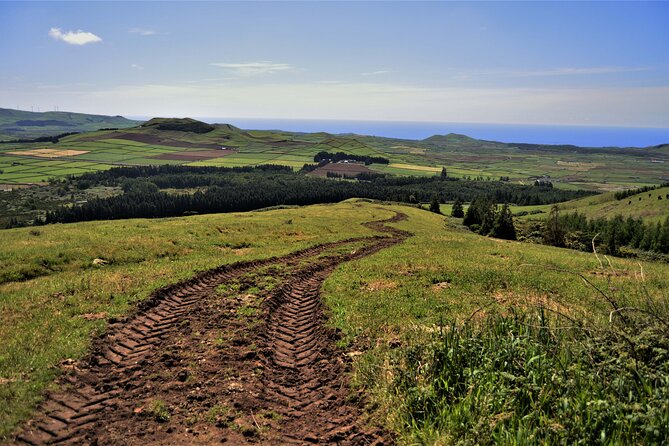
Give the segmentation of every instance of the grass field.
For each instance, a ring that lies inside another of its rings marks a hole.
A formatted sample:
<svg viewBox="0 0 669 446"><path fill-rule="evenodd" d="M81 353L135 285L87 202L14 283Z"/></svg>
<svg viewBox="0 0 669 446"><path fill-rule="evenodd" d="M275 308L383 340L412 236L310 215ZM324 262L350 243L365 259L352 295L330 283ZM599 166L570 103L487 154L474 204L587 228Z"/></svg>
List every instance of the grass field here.
<svg viewBox="0 0 669 446"><path fill-rule="evenodd" d="M458 221L411 207L383 205L353 200L344 203L238 214L198 216L158 220L129 220L85 223L5 230L0 250L1 300L0 355L0 433L6 436L20 420L25 419L56 374L62 361L84 355L92 336L104 330L106 318L123 315L156 288L191 276L193 272L236 261L284 254L310 245L372 233L360 223L391 216L395 210L407 214L408 220L394 225L416 234L402 244L384 250L368 258L342 265L325 283L324 290L333 325L342 331L340 345L355 354L355 383L367 391L374 405L374 414L382 424L399 433L401 443L449 443L447 433L428 425L406 426L406 407L393 391L391 374L398 370L392 356L427 342L440 325L464 320L480 308L479 316L497 309L546 307L576 319L583 317L605 326L609 313L607 303L577 273L608 292L625 297L630 305L643 292L652 300L663 301L669 288L669 265L612 259L614 275L601 270L593 255L566 250L481 237L461 228ZM109 263L94 267L96 257Z"/></svg>
<svg viewBox="0 0 669 446"><path fill-rule="evenodd" d="M612 218L619 214L625 217L642 217L644 221L656 223L664 221L669 215L669 200L667 196L669 192L669 187L664 187L648 192L641 193L621 200L616 200L613 192L601 194L556 204L560 211L564 213L570 213L577 212L584 215L588 218ZM509 207L514 214L523 214L516 217L522 220L544 219L549 215L552 205L517 206L513 205ZM448 203L440 206L442 214L450 215L452 208L452 204ZM466 211L468 205L464 204L464 210Z"/></svg>
<svg viewBox="0 0 669 446"><path fill-rule="evenodd" d="M588 218L612 218L619 214L625 217L641 217L647 222L663 222L669 215L669 187L665 187L647 192L643 192L621 200L616 200L613 193L607 193L557 204L561 212L566 213L577 212L584 215ZM535 206L512 206L512 212L517 213L525 211L527 215L520 216L521 219L530 219L545 218L549 213L552 205L539 205ZM442 210L450 214L450 205L445 205ZM533 211L543 211L537 214L529 214Z"/></svg>
<svg viewBox="0 0 669 446"><path fill-rule="evenodd" d="M57 367L64 359L80 357L89 345L90 337L104 329L106 318L124 314L136 303L147 297L153 289L190 277L194 272L237 261L281 255L312 245L372 233L359 223L390 216L390 212L368 205L341 204L334 206L315 206L297 209L155 220L131 220L46 226L35 229L3 230L0 251L0 318L3 322L0 327L0 399L0 438L8 433L20 419L25 418L57 371ZM98 268L92 263L97 257L109 264Z"/></svg>
<svg viewBox="0 0 669 446"><path fill-rule="evenodd" d="M546 313L565 315L563 321L586 321L589 328L610 326L610 304L594 287L585 283L584 278L624 305L637 306L649 301L666 309L669 286L669 265L612 259L612 268L602 271L594 255L566 250L480 237L458 227L458 222L425 212L409 211L411 219L396 226L415 232L415 236L402 244L360 261L343 265L324 284L326 300L332 311L332 323L344 333L343 344L363 353L356 356L355 382L371 395L383 423L399 433L399 444L459 444L463 442L494 444L534 444L553 437L541 429L556 429L556 420L570 425L569 432L582 430L580 435L598 437L605 430L616 445L627 433L622 420L605 426L578 421L576 414L553 418L540 413L539 405L559 401L560 395L542 396L541 388L550 389L549 383L536 387L528 407L533 407L521 421L523 410L510 392L523 392L523 379L532 379L531 367L510 370L516 377L498 371L508 368L500 363L487 370L481 361L458 367L453 346L446 345L440 350L446 332L473 316L477 322L498 313L512 315L544 308ZM490 358L527 338L528 334L521 331L516 340L509 335L511 328L505 325L498 334L497 344L476 346L461 359L464 365L478 351L490 349ZM478 371L485 379L472 375L471 381L489 386L480 393L470 387L448 389L450 385L459 385L464 376ZM511 352L505 361L533 361L550 353L535 349L533 353ZM572 409L594 397L580 389L568 404ZM462 342L462 347L478 341L478 335L457 341L457 332L448 342ZM616 408L613 397L598 389L611 406ZM538 325L536 318L521 323L523 327ZM596 419L595 409L584 409L583 413ZM553 438L565 438L559 427ZM510 379L519 379L515 384L501 384ZM571 358L566 367L578 367ZM557 371L542 370L549 377ZM527 422L535 416L542 418L535 422ZM593 388L604 385L597 381Z"/></svg>

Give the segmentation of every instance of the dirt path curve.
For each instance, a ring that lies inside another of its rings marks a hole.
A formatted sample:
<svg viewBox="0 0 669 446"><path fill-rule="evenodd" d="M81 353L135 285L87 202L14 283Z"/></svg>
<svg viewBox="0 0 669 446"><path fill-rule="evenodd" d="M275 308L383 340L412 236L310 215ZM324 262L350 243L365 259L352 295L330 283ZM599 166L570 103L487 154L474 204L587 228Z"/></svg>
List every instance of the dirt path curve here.
<svg viewBox="0 0 669 446"><path fill-rule="evenodd" d="M211 270L183 283L158 290L127 319L111 324L105 337L95 342L93 351L85 361L68 365L57 386L60 390L50 393L36 415L15 438L17 444L221 444L290 444L322 443L353 444L384 444L381 431L361 427L359 407L352 402L345 373L348 366L343 355L334 346L335 334L324 326L323 306L319 291L324 280L339 264L366 256L402 241L411 234L384 225L407 218L398 212L393 218L365 224L385 236L362 237L320 245L280 257L225 266Z"/></svg>

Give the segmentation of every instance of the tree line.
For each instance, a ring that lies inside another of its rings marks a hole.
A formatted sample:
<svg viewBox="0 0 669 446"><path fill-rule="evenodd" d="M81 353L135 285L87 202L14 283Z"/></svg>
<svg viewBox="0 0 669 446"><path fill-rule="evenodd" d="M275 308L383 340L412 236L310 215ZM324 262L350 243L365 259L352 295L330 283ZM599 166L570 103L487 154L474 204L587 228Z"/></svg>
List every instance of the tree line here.
<svg viewBox="0 0 669 446"><path fill-rule="evenodd" d="M638 194L655 190L659 188L665 187L669 187L669 181L658 186L645 186L640 188L630 189L625 190L616 192L614 196L616 200L622 200Z"/></svg>
<svg viewBox="0 0 669 446"><path fill-rule="evenodd" d="M348 160L363 162L367 165L375 163L378 164L389 164L389 159L377 156L361 155L357 155L340 152L332 153L325 151L320 151L314 157L314 162L318 163L322 161L338 162Z"/></svg>
<svg viewBox="0 0 669 446"><path fill-rule="evenodd" d="M569 248L592 252L593 239L597 250L606 254L621 256L635 256L640 251L665 255L669 254L669 216L662 222L652 223L646 222L640 217L625 217L618 215L609 219L601 217L588 219L585 215L577 212L561 215L558 208L554 206L544 227L543 234L544 243L554 246Z"/></svg>
<svg viewBox="0 0 669 446"><path fill-rule="evenodd" d="M67 132L52 136L43 136L35 138L29 139L19 139L3 141L0 141L0 144L29 143L33 143L50 142L54 144L58 143L61 138L72 135L78 134L81 132Z"/></svg>
<svg viewBox="0 0 669 446"><path fill-rule="evenodd" d="M94 199L79 205L61 207L47 213L46 218L38 223L70 222L113 219L170 217L198 213L240 212L278 205L305 205L337 202L354 197L413 203L428 202L435 197L441 203L454 200L469 201L480 195L495 201L522 204L548 204L592 194L585 191L569 191L491 181L477 181L440 177L372 177L364 181L335 181L294 172L288 167L271 165L227 168L165 165L150 166L116 167L106 171L93 172L67 179L73 187L81 189L97 185L122 186L124 194L116 196ZM201 189L194 193L166 193L160 190L165 188L187 189Z"/></svg>

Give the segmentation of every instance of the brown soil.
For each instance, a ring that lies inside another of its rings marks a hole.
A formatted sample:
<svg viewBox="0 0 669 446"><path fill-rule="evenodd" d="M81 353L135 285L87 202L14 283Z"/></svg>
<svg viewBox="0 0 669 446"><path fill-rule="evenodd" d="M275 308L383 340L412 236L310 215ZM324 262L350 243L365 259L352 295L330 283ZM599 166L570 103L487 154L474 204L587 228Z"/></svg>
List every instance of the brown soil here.
<svg viewBox="0 0 669 446"><path fill-rule="evenodd" d="M309 174L326 177L328 172L332 172L341 175L353 177L361 173L374 173L364 165L355 163L330 163L314 170Z"/></svg>
<svg viewBox="0 0 669 446"><path fill-rule="evenodd" d="M178 160L191 161L203 160L222 157L229 155L236 152L233 150L222 150L217 150L198 151L184 152L180 152L166 153L152 157L152 159Z"/></svg>
<svg viewBox="0 0 669 446"><path fill-rule="evenodd" d="M336 333L323 324L325 318L319 290L325 278L341 263L363 257L400 242L411 234L383 225L406 218L402 213L390 219L365 225L386 235L358 238L315 246L283 257L224 266L204 273L186 282L158 290L127 319L112 322L105 336L95 341L93 351L85 361L64 363L56 391L49 393L34 418L24 426L14 440L20 444L83 444L142 445L194 444L300 444L319 443L360 445L390 443L383 429L369 426L363 417L361 395L353 395L348 385L349 358L335 346Z"/></svg>

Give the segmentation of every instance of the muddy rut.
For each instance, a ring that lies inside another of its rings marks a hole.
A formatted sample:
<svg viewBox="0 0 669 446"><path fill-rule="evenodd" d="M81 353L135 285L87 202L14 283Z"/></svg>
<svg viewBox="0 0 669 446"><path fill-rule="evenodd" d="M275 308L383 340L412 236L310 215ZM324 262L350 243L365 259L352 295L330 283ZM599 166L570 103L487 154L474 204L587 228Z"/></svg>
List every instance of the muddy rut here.
<svg viewBox="0 0 669 446"><path fill-rule="evenodd" d="M325 325L324 306L320 297L320 288L326 277L341 263L361 258L402 241L411 234L385 225L407 218L398 212L393 218L365 224L384 235L357 238L319 245L281 257L224 266L201 274L190 280L157 291L128 318L111 323L105 336L95 341L92 353L83 361L65 364L55 392L49 393L34 418L23 427L14 440L19 444L165 445L180 444L385 444L391 441L381 428L370 427L362 417L360 397L351 393L345 374L350 366L342 351L334 346L338 335Z"/></svg>

